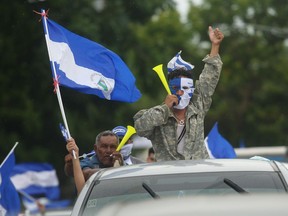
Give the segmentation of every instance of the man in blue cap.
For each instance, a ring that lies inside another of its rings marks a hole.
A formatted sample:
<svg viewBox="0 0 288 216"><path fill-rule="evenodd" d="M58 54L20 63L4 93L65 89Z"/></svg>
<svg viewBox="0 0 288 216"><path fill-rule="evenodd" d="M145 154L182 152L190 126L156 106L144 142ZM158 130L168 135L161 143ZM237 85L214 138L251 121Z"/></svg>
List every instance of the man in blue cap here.
<svg viewBox="0 0 288 216"><path fill-rule="evenodd" d="M121 153L123 157L124 163L126 165L137 164L142 163L144 162L135 157L131 156L131 154L133 146L133 142L132 137L134 136L130 136L125 145L121 148L120 153ZM127 131L127 128L123 126L118 126L111 130L119 137L119 143L121 143L121 141L125 135Z"/></svg>
<svg viewBox="0 0 288 216"><path fill-rule="evenodd" d="M102 132L98 135L97 135L93 150L91 155L84 157L82 156L80 163L81 168L83 172L86 181L93 173L94 173L100 169L110 167L117 166L113 163L103 163L107 157L105 155L111 154L106 150L101 152L101 142L103 134L106 137L112 133L117 139L117 146L114 142L113 145L117 147L125 135L127 131L126 127L121 126L117 126L111 131L105 131L105 133ZM142 163L144 162L139 159L131 156L131 151L133 146L133 142L131 136L126 143L118 153L122 158L124 162L119 164L120 166L124 165L128 165ZM73 171L72 158L71 154L65 155L65 162L64 171L67 176L73 176ZM116 156L115 148L113 152ZM112 149L110 145L110 151ZM123 161L119 159L118 161Z"/></svg>
<svg viewBox="0 0 288 216"><path fill-rule="evenodd" d="M96 136L93 155L88 157L82 157L83 159L79 162L85 179L86 180L94 173L103 168L113 167L116 163L118 167L120 163L121 167L124 163L123 158L120 152L116 151L119 144L119 138L113 131L107 130L100 133ZM65 156L65 162L64 171L67 176L73 176L73 162L72 164L73 157L70 153ZM69 142L73 142L76 147L76 141L72 138L66 141ZM80 155L79 159L81 159Z"/></svg>

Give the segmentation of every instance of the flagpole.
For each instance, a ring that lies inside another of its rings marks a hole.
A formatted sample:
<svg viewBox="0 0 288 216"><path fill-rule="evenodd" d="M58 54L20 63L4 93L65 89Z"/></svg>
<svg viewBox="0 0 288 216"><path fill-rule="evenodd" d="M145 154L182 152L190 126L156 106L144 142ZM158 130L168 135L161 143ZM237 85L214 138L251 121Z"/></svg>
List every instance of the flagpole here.
<svg viewBox="0 0 288 216"><path fill-rule="evenodd" d="M33 197L27 193L21 190L17 190L19 193L28 199L33 202L34 202L38 201Z"/></svg>
<svg viewBox="0 0 288 216"><path fill-rule="evenodd" d="M17 146L18 144L18 142L16 142L13 147L8 154L1 164L0 169L4 163L5 165L5 163L9 156L14 150Z"/></svg>
<svg viewBox="0 0 288 216"><path fill-rule="evenodd" d="M43 24L45 32L45 38L48 51L49 58L51 63L53 75L54 75L54 86L58 101L62 117L65 127L67 131L68 137L71 138L70 132L67 121L65 113L61 95L59 86L58 77L56 71L55 65L53 61L51 61L51 53L48 40L49 38L49 30L48 32L46 13L44 9L41 9L41 15L43 20ZM76 159L75 151L74 150L72 151L74 159Z"/></svg>
<svg viewBox="0 0 288 216"><path fill-rule="evenodd" d="M36 199L27 193L21 190L17 190L19 193L31 201L35 203L36 203L37 206L40 212L44 213L45 211L45 205L40 202ZM29 209L25 209L27 210L26 211L28 210L29 214L30 213Z"/></svg>

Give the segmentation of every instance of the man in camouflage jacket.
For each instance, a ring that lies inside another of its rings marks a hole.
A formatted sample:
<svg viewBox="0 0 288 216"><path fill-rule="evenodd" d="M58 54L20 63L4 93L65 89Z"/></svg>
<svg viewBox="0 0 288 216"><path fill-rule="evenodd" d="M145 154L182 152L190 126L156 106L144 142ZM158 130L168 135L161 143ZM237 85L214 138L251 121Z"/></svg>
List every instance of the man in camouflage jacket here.
<svg viewBox="0 0 288 216"><path fill-rule="evenodd" d="M177 66L175 56L168 64L168 71L171 70L170 74L168 74L169 87L172 93L167 95L165 99L164 104L153 107L149 109L140 110L134 117L134 126L139 136L145 137L151 140L155 153L155 157L157 161L177 160L201 159L210 158L204 143L204 119L209 109L212 102L212 96L217 85L220 75L222 67L222 62L219 53L220 44L224 37L223 33L218 28L214 29L209 26L209 35L211 43L211 49L210 54L206 56L203 60L205 64L204 68L197 81L194 88L191 71L194 67L180 58L184 63L184 65ZM178 56L181 56L179 51Z"/></svg>

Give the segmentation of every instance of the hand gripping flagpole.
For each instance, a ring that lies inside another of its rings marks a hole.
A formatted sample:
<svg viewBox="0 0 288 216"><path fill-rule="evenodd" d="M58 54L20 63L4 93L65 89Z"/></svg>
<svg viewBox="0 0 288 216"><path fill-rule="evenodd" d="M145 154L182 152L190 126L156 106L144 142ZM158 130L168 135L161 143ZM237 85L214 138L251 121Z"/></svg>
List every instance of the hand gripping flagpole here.
<svg viewBox="0 0 288 216"><path fill-rule="evenodd" d="M47 19L45 10L41 9L42 22L43 24L45 35L46 43L48 51L49 58L51 63L53 75L54 77L54 90L56 93L60 109L62 117L65 127L67 131L68 137L71 138L71 137L67 121L65 113L61 95L59 86L58 77L57 75L54 61L51 61L51 53L49 43L49 33L47 23ZM74 150L72 151L74 159L76 159L75 151Z"/></svg>

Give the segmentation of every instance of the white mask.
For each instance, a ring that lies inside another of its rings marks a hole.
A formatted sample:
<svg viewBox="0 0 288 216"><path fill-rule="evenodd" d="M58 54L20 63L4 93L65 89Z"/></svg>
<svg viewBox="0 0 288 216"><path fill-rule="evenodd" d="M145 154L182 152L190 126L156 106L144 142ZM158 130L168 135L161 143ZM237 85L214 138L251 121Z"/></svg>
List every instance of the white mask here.
<svg viewBox="0 0 288 216"><path fill-rule="evenodd" d="M193 84L193 79L189 78L175 78L169 81L169 86L172 94L176 95L176 92L179 90L183 91L183 93L181 96L177 95L179 101L178 105L174 106L174 108L179 109L183 109L188 106L189 103L194 91Z"/></svg>
<svg viewBox="0 0 288 216"><path fill-rule="evenodd" d="M188 93L184 91L184 93L181 97L180 95L180 99L178 105L174 106L175 109L183 109L188 106L189 103L191 98Z"/></svg>

